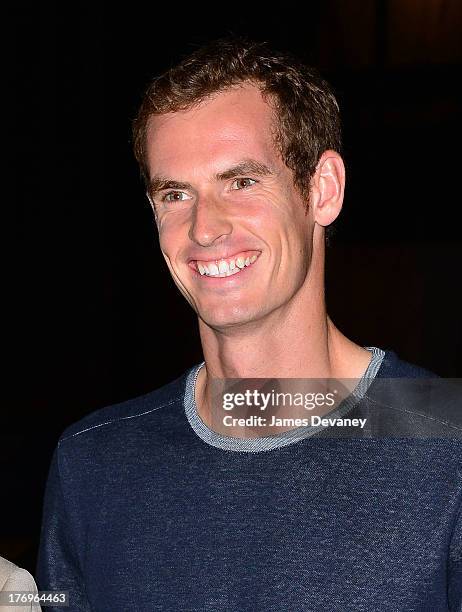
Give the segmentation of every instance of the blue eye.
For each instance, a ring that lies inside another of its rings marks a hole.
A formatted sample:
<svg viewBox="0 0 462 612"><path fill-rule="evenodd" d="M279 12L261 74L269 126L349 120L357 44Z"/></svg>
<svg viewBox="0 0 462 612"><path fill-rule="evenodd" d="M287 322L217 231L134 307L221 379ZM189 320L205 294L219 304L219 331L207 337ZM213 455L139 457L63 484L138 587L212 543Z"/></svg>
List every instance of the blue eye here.
<svg viewBox="0 0 462 612"><path fill-rule="evenodd" d="M244 189L251 186L257 182L256 180L249 178L237 178L232 184L237 186L233 188L237 190Z"/></svg>

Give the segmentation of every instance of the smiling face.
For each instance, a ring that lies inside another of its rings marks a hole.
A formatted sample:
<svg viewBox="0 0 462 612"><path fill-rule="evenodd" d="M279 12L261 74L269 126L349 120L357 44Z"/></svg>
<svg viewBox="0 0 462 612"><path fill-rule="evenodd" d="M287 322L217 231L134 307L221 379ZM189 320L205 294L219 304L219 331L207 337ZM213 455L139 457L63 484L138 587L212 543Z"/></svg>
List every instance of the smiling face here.
<svg viewBox="0 0 462 612"><path fill-rule="evenodd" d="M311 208L305 213L306 203L294 185L292 172L284 163L272 138L273 112L256 86L247 84L217 94L192 110L151 117L147 132L147 158L151 184L149 195L154 208L159 234L160 246L175 283L201 319L216 330L252 323L272 315L290 305L306 282L310 264L313 227Z"/></svg>

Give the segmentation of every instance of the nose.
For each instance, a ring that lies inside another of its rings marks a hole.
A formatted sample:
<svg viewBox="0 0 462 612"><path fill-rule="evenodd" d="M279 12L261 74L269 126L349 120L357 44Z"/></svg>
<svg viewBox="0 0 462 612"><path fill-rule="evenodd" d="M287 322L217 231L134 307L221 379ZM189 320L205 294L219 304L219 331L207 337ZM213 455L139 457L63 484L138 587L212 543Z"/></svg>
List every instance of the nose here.
<svg viewBox="0 0 462 612"><path fill-rule="evenodd" d="M222 207L219 203L212 199L208 198L198 198L195 205L189 234L190 239L200 245L205 247L210 246L228 235L232 233L232 224Z"/></svg>

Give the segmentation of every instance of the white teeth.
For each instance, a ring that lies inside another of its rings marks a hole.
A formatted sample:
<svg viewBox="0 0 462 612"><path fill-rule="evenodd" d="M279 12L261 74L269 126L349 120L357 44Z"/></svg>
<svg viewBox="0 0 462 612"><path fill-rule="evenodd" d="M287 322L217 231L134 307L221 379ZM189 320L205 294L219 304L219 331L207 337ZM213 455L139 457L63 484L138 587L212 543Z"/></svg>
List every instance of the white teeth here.
<svg viewBox="0 0 462 612"><path fill-rule="evenodd" d="M219 271L220 274L227 273L229 270L228 264L226 261L222 260L219 263L218 267Z"/></svg>
<svg viewBox="0 0 462 612"><path fill-rule="evenodd" d="M230 276L241 271L245 267L250 265L255 262L258 256L254 255L246 258L242 256L237 257L236 259L224 260L223 259L215 262L209 262L206 264L202 262L196 261L197 269L201 275L205 275L215 277L223 277Z"/></svg>
<svg viewBox="0 0 462 612"><path fill-rule="evenodd" d="M226 276L230 276L236 274L240 272L240 269L238 268L233 269L235 270L229 270L226 274Z"/></svg>

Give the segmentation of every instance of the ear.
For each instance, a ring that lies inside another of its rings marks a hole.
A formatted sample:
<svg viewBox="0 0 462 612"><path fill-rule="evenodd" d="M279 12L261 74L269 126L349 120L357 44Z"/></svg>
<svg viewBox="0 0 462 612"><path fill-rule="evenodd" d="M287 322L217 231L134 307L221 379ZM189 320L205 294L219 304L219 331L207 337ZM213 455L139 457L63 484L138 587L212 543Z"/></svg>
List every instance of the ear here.
<svg viewBox="0 0 462 612"><path fill-rule="evenodd" d="M343 161L340 155L332 150L327 150L322 155L319 161L314 175L312 180L311 197L312 214L315 222L322 226L328 226L336 219L342 208L345 184L345 169Z"/></svg>

